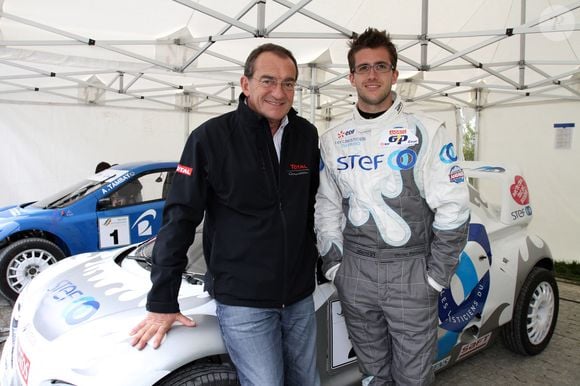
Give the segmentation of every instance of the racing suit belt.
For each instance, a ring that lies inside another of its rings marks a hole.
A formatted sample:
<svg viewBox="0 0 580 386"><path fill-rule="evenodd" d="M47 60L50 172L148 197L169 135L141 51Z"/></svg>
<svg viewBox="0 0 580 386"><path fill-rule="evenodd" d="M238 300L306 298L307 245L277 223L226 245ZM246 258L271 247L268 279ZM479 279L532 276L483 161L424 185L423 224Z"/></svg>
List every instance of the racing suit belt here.
<svg viewBox="0 0 580 386"><path fill-rule="evenodd" d="M379 249L366 247L352 243L345 243L344 248L361 259L387 262L390 261L398 261L413 258L424 258L427 253L427 249L422 245L407 247L395 247Z"/></svg>

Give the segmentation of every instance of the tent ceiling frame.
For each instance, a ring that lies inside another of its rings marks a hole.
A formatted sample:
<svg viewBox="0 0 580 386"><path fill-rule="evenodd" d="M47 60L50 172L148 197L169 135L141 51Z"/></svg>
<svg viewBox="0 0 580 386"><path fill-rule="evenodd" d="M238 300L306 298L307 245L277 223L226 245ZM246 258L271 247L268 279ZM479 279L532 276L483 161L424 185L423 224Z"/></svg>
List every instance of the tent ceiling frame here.
<svg viewBox="0 0 580 386"><path fill-rule="evenodd" d="M172 0L175 2L197 11L207 15L232 26L240 29L256 36L258 30L254 27L242 22L236 18L233 18L194 2L189 0ZM250 3L253 6L261 2L261 0L255 0Z"/></svg>
<svg viewBox="0 0 580 386"><path fill-rule="evenodd" d="M95 87L107 93L126 94L125 100L145 99L178 108L177 104L155 99L172 95L151 94L162 91L184 93L192 87L165 80L163 75L183 75L186 84L188 76L216 74L215 79L228 78L215 84L217 92L204 93L196 90L204 84L193 84L202 104L206 100L228 105L232 103L232 96L222 97L223 93L234 93L235 89L232 80L239 76L244 63L237 59L209 49L218 42L261 37L281 39L349 39L357 34L353 31L306 9L313 0L269 0L288 9L266 27L266 0L251 0L233 17L189 0L172 0L178 4L225 23L217 34L187 39L135 40L96 40L2 11L0 16L15 22L62 36L63 40L0 41L0 47L35 47L81 45L93 46L122 55L149 66L141 71L131 71L97 68L92 71L64 72L59 73L20 64L10 59L0 59L0 65L10 66L31 73L0 76L1 83L21 90L5 90L0 93L14 93L29 90L55 94L54 90L63 90L74 86L34 87L23 83L7 82L48 77L62 79L78 86ZM391 33L393 40L405 42L399 46L399 59L407 66L399 66L401 70L433 72L476 69L484 73L464 80L445 81L406 79L420 87L422 94L412 97L410 101L420 101L444 97L452 103L460 103L470 107L474 104L456 97L465 88L486 89L500 94L505 91L527 91L511 96L507 102L528 96L552 98L556 95L546 93L546 85L566 93L559 97L576 101L580 94L566 79L580 73L580 68L549 74L541 66L580 66L580 60L526 60L526 34L574 31L580 31L580 23L543 28L539 25L580 8L580 0L530 21L526 21L526 0L521 0L519 25L504 30L462 31L454 33L429 34L429 0L421 0L421 30L419 35ZM349 76L348 67L342 64L310 64L311 71L322 70L331 75L331 79L305 84L299 81L299 85L319 98L321 90L349 92L346 96L334 97L322 94L332 99L316 106L333 107L352 98L353 88L341 81ZM163 45L184 46L195 51L178 67L119 47L123 46L159 46ZM519 61L482 62L469 55L514 36L519 38ZM313 33L303 32L276 32L278 28L299 14L334 31ZM193 67L204 54L220 59L234 65L208 68ZM93 85L74 77L98 74L113 74L107 85ZM479 37L487 39L461 49L454 48L452 43L443 43L444 39L455 39ZM450 54L430 63L428 57L429 47L438 47ZM256 24L252 26L241 20L255 7L257 11ZM406 52L419 45L419 60L414 59ZM525 78L528 70L540 76L541 80L529 81ZM142 81L156 83L165 87L140 87ZM502 102L478 103L478 108L487 108ZM518 69L516 79L503 73L514 68ZM491 77L500 81L495 84L477 82ZM226 34L234 27L243 32ZM65 98L78 99L65 94L56 93ZM458 58L466 64L454 63ZM128 83L125 75L132 75Z"/></svg>
<svg viewBox="0 0 580 386"><path fill-rule="evenodd" d="M179 70L181 73L187 69L205 52L217 41L213 38L208 36L206 44L198 50L198 52L188 59L185 63ZM236 20L238 20L245 16L253 7L255 5L252 3L248 3L235 17ZM223 37L228 30L233 26L231 25L226 25L217 33L217 37ZM236 63L236 61L230 58L232 63Z"/></svg>
<svg viewBox="0 0 580 386"><path fill-rule="evenodd" d="M141 55L107 44L69 32L53 27L52 27L36 22L3 12L0 13L0 17L4 17L45 31L54 33L80 42L90 46L95 46L145 62L170 70L174 70L173 67L163 62Z"/></svg>

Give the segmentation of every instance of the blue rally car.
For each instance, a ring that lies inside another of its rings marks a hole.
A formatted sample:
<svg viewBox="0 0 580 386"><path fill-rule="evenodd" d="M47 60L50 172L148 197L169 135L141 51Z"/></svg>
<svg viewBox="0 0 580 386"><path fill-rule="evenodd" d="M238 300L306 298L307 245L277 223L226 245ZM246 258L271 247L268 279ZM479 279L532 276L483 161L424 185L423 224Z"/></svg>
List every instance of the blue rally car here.
<svg viewBox="0 0 580 386"><path fill-rule="evenodd" d="M119 247L146 240L157 233L161 225L162 209L177 166L177 162L137 162L117 165L93 175L66 189L37 202L0 208L0 292L12 302L31 280L49 265L70 255Z"/></svg>

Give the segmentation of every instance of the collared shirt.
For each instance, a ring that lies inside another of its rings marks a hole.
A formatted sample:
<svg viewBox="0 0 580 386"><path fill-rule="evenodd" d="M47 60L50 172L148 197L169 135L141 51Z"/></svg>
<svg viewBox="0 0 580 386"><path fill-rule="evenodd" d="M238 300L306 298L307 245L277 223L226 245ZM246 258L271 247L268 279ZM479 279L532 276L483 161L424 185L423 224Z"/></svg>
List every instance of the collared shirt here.
<svg viewBox="0 0 580 386"><path fill-rule="evenodd" d="M280 126L277 130L273 136L274 145L275 147L278 158L279 161L280 159L281 146L283 135L283 133L285 128L289 122L289 120L287 116L285 116L282 120Z"/></svg>
<svg viewBox="0 0 580 386"><path fill-rule="evenodd" d="M278 159L280 161L281 144L283 136L283 133L285 128L289 122L288 116L286 115L281 121L280 126L277 130L273 137L274 144ZM245 102L247 106L248 104L247 99Z"/></svg>

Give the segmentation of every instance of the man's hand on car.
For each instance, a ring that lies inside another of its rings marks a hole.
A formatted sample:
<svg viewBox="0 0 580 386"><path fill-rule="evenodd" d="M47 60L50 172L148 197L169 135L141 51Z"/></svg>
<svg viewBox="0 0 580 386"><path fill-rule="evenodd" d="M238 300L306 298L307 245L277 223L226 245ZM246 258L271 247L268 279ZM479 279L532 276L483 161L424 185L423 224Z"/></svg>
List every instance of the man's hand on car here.
<svg viewBox="0 0 580 386"><path fill-rule="evenodd" d="M155 350L160 346L163 339L175 321L189 327L196 327L196 322L180 313L159 313L149 312L146 318L130 331L130 335L132 337L130 344L139 350L143 349L153 337L152 346Z"/></svg>

